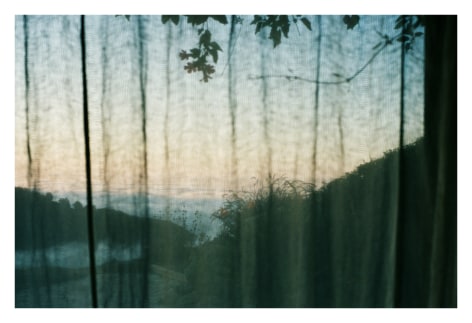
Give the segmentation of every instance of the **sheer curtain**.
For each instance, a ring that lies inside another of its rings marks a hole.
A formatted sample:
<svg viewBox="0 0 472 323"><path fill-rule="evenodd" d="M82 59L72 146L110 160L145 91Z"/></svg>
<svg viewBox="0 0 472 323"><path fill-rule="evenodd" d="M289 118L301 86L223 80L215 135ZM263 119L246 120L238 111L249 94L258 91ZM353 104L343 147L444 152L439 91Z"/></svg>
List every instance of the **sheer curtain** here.
<svg viewBox="0 0 472 323"><path fill-rule="evenodd" d="M314 16L81 16L16 16L16 67L15 300L18 307L456 307L455 100L455 18L378 16ZM210 47L207 64L211 66L208 74L191 66L193 49L205 50L202 42ZM258 25L257 20L279 19L279 27ZM406 34L410 22L415 25L412 34Z"/></svg>

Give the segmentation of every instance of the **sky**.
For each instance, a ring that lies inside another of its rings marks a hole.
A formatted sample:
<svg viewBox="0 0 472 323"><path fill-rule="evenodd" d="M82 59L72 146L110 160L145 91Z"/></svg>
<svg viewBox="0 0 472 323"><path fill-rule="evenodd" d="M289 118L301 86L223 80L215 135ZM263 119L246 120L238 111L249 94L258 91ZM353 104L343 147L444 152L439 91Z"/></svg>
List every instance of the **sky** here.
<svg viewBox="0 0 472 323"><path fill-rule="evenodd" d="M275 50L266 30L255 36L251 16L242 16L242 23L235 26L233 34L234 45L229 48L230 26L211 21L205 26L222 48L213 78L207 83L200 81L201 74L187 74L177 53L194 47L198 39L197 28L185 23L163 25L159 16L143 16L141 32L138 17L90 16L86 18L86 39L92 178L94 191L139 192L145 188L144 151L147 156L148 193L184 197L217 197L230 190L246 189L269 175L323 184L355 169L359 165L382 156L384 152L398 147L400 117L400 43L387 47L351 82L338 85L319 85L316 101L317 84L283 78L251 79L255 76L293 76L310 80L316 79L320 29L321 35L319 80L333 81L355 74L375 53L374 46L383 39L377 33L395 35L395 16L364 16L354 30L347 30L340 16L309 17L313 31L307 30L303 24L292 25L289 35ZM56 192L83 191L85 187L82 111L82 83L79 30L80 16L32 16L27 18L29 87L26 91L24 21L22 15L15 18L15 186L28 186L27 132L29 137L32 160L33 183L42 190ZM419 37L412 52L405 57L405 137L408 144L423 135L423 42ZM143 139L143 101L145 110L146 144ZM316 143L316 173L312 161Z"/></svg>

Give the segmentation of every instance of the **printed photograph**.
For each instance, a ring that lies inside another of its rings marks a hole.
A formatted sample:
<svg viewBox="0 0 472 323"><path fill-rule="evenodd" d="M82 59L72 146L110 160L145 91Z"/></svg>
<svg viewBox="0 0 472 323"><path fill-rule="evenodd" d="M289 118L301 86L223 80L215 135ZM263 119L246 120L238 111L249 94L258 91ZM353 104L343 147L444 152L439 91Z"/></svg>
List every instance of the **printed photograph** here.
<svg viewBox="0 0 472 323"><path fill-rule="evenodd" d="M457 16L395 15L15 15L15 27L15 192L14 196L15 308L452 308L457 308Z"/></svg>

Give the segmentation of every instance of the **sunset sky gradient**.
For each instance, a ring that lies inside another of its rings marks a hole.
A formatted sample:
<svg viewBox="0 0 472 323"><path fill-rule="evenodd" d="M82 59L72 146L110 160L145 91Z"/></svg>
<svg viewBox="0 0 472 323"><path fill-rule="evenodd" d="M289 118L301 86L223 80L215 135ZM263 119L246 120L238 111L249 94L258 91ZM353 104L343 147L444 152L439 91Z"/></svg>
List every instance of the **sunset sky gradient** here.
<svg viewBox="0 0 472 323"><path fill-rule="evenodd" d="M365 70L349 83L319 86L318 128L315 134L315 100L316 84L283 78L250 79L260 75L284 75L310 79L316 79L319 17L309 16L313 32L300 25L292 27L288 36L275 50L267 33L254 34L251 16L243 16L243 23L235 26L235 48L228 50L230 26L209 21L208 28L222 48L213 79L206 83L200 81L201 75L186 73L177 53L195 46L198 39L196 29L187 24L162 24L160 16L142 17L144 28L139 35L137 15L127 19L111 16L86 16L87 65L91 132L92 182L95 191L136 192L142 190L143 146L140 78L144 74L149 194L194 197L217 197L226 191L248 188L255 179L265 179L269 171L274 176L313 182L313 142L317 137L316 182L318 186L353 170L359 165L382 156L384 152L398 147L400 116L400 42L389 46L379 54ZM22 16L17 16L15 22L16 87L15 102L15 186L28 186L26 103L28 103L29 130L34 184L43 191L64 192L85 191L84 141L82 118L82 82L79 33L80 16L28 16L28 61L29 89L26 97L24 23ZM332 81L355 74L375 53L374 46L383 39L377 33L393 35L396 16L364 16L356 28L347 31L341 16L321 16L321 37L320 80ZM423 135L423 37L405 57L405 139L410 143ZM234 93L236 142L232 145L229 85ZM140 40L143 46L144 59L140 60Z"/></svg>

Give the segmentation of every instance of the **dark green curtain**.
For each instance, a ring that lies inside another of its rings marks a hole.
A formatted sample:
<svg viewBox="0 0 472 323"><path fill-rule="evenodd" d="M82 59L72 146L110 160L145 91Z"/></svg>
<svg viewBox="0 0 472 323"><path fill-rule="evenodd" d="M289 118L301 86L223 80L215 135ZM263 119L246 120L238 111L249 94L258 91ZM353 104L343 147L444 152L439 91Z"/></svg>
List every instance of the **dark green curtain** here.
<svg viewBox="0 0 472 323"><path fill-rule="evenodd" d="M426 20L425 59L425 138L429 167L430 185L437 188L433 192L433 228L430 286L428 306L437 307L457 307L457 16L428 16Z"/></svg>

